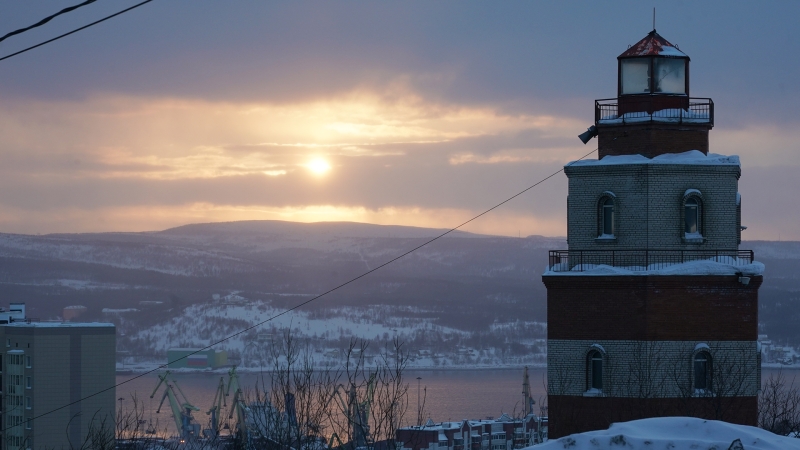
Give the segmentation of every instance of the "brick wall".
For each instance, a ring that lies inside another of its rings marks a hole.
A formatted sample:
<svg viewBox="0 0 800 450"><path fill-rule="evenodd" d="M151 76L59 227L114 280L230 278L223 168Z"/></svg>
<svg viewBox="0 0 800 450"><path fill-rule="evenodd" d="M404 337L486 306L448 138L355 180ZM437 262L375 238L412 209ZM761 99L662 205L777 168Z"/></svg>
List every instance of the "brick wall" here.
<svg viewBox="0 0 800 450"><path fill-rule="evenodd" d="M758 289L764 280L762 276L753 276L747 286L740 284L737 276L602 276L553 275L541 277L547 289L548 319L548 339L657 340L730 340L755 341L758 333Z"/></svg>
<svg viewBox="0 0 800 450"><path fill-rule="evenodd" d="M757 421L757 396L745 396L730 398L685 398L663 399L625 399L601 397L593 398L562 396L549 396L549 435L551 439L575 433L608 428L611 423L649 417L676 416L685 416L724 420L733 423L755 426Z"/></svg>
<svg viewBox="0 0 800 450"><path fill-rule="evenodd" d="M757 341L631 341L587 340L548 340L548 396L562 395L583 397L588 390L587 356L590 350L600 349L603 356L603 397L628 398L689 398L694 396L692 360L699 345L706 347L711 356L713 365L712 390L716 396L755 396L760 386Z"/></svg>
<svg viewBox="0 0 800 450"><path fill-rule="evenodd" d="M656 123L643 125L624 125L598 126L598 148L599 158L610 155L640 154L649 158L667 153L679 153L691 150L698 150L707 154L709 149L709 125L669 124Z"/></svg>
<svg viewBox="0 0 800 450"><path fill-rule="evenodd" d="M740 167L736 165L640 164L582 165L564 167L569 180L568 217L568 244L571 249L618 249L664 248L693 250L738 249L738 235L737 196ZM684 197L687 189L698 189L702 195L701 230L705 241L701 243L684 242ZM599 241L599 201L606 191L615 195L615 239L611 241Z"/></svg>

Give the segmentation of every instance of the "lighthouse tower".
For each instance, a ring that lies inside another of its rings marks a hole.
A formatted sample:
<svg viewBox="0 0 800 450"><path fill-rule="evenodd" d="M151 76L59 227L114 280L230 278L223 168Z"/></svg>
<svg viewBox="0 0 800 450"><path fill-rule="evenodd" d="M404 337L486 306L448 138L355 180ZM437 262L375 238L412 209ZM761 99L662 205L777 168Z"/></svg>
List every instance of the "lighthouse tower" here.
<svg viewBox="0 0 800 450"><path fill-rule="evenodd" d="M758 289L762 282L763 265L755 261L752 251L739 249L741 230L741 197L737 191L741 169L738 157L709 153L708 134L714 124L714 105L711 99L689 97L689 57L654 30L618 57L617 98L595 100L595 124L580 138L586 142L597 136L598 159L573 162L563 168L570 182L567 202L568 250L550 250L548 269L542 278L547 288L548 314L548 401L551 437L607 427L614 422L661 416L694 416L755 426L757 417L757 394L760 384L760 354L757 341Z"/></svg>

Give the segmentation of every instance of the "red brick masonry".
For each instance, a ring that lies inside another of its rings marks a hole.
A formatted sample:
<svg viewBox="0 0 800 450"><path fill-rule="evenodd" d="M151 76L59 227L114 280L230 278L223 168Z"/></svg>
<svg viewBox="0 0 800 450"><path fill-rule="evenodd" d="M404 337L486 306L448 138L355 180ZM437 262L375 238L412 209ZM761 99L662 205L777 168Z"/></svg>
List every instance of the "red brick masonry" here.
<svg viewBox="0 0 800 450"><path fill-rule="evenodd" d="M548 319L548 338L578 340L649 340L756 341L758 332L758 289L763 281L763 276L752 276L748 285L741 284L736 276L557 276L542 276L547 289Z"/></svg>
<svg viewBox="0 0 800 450"><path fill-rule="evenodd" d="M707 155L709 148L709 126L685 124L679 125L650 123L643 125L627 125L599 126L598 137L598 160L608 155L621 155L640 154L646 157L650 158L667 153L680 153L692 150L698 150Z"/></svg>
<svg viewBox="0 0 800 450"><path fill-rule="evenodd" d="M611 423L638 419L643 417L688 416L722 420L733 423L755 426L757 421L757 397L753 396L710 398L656 398L652 399L562 396L548 396L550 419L549 426L549 438L556 438L575 433L608 428ZM554 416L557 411L558 421Z"/></svg>

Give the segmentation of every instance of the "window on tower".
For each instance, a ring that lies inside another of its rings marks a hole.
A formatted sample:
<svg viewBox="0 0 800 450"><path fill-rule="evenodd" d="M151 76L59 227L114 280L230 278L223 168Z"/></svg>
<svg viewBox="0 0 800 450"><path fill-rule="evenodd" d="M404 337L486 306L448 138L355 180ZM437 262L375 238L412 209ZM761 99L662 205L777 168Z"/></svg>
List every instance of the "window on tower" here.
<svg viewBox="0 0 800 450"><path fill-rule="evenodd" d="M711 392L712 382L712 357L708 351L700 351L695 353L693 359L693 369L694 389L696 395L703 395Z"/></svg>
<svg viewBox="0 0 800 450"><path fill-rule="evenodd" d="M612 193L606 191L601 197L598 203L598 239L614 239L616 231L615 210L615 199Z"/></svg>
<svg viewBox="0 0 800 450"><path fill-rule="evenodd" d="M701 194L697 189L688 189L684 195L683 206L683 218L684 240L687 243L703 243L703 202Z"/></svg>
<svg viewBox="0 0 800 450"><path fill-rule="evenodd" d="M699 233L698 224L699 226L699 204L695 198L688 198L685 204L685 234L695 234Z"/></svg>
<svg viewBox="0 0 800 450"><path fill-rule="evenodd" d="M591 350L587 357L587 391L594 391L598 392L603 390L603 356L601 352L597 350Z"/></svg>

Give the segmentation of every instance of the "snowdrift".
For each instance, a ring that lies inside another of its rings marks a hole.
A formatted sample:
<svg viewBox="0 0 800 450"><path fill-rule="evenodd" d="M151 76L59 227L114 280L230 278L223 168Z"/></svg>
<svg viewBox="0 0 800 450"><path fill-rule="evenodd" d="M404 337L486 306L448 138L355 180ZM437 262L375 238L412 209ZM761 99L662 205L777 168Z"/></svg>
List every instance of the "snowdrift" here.
<svg viewBox="0 0 800 450"><path fill-rule="evenodd" d="M744 450L800 450L800 439L779 436L759 428L732 424L724 422L685 417L666 417L637 420L629 422L614 424L607 430L589 432L572 435L529 448L533 450L553 450L557 449L584 450L662 450L728 450L733 442L739 438Z"/></svg>

